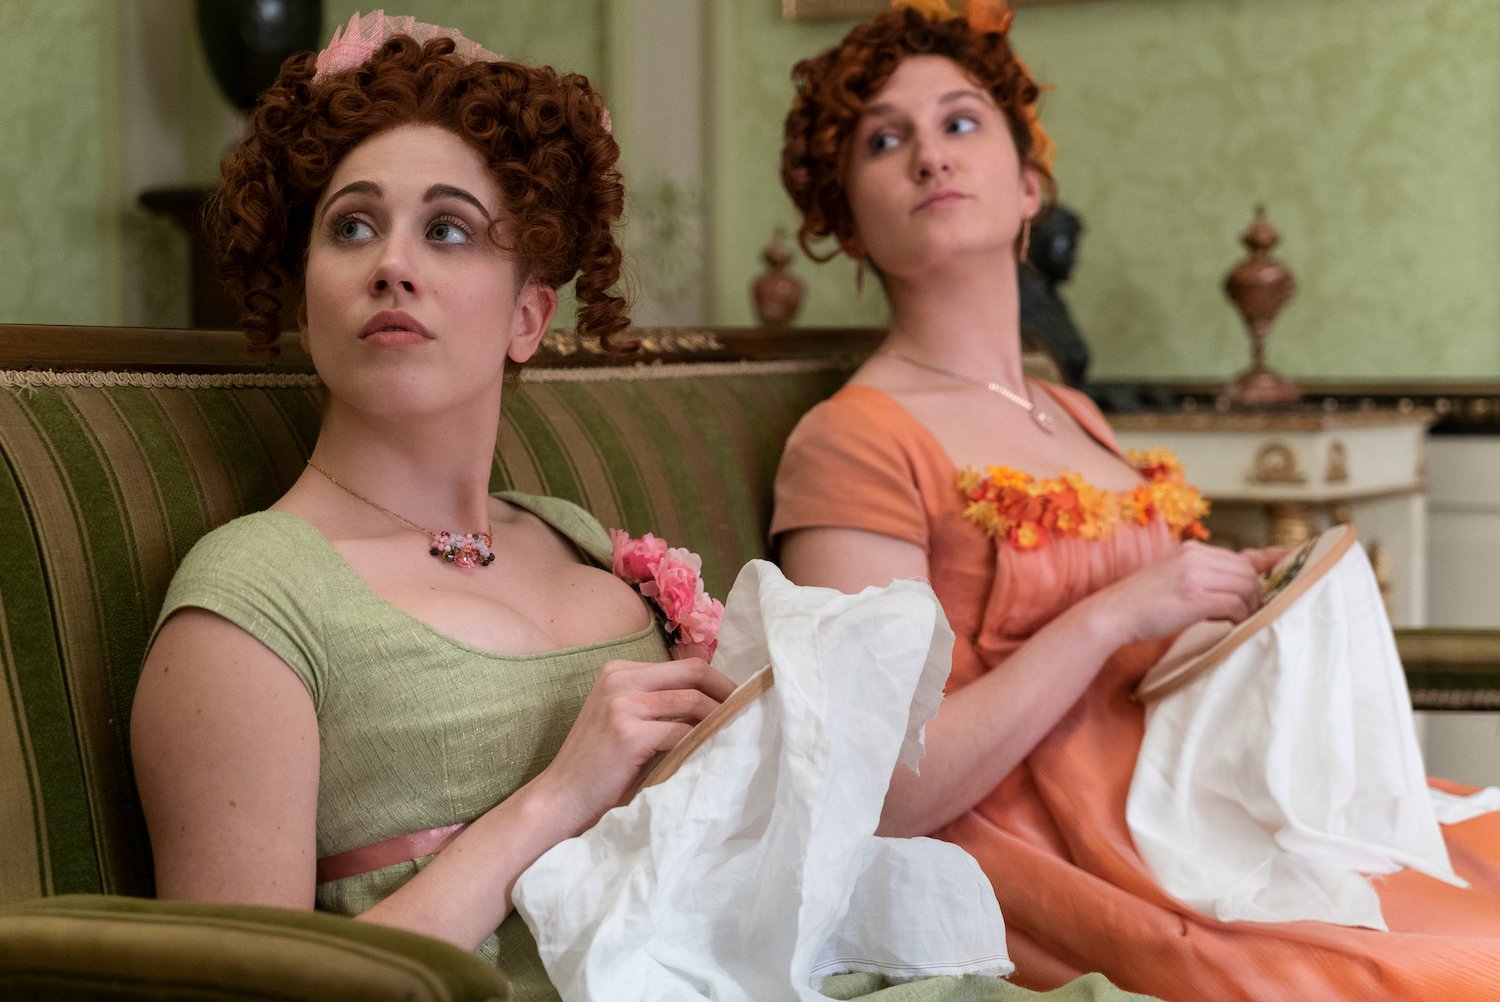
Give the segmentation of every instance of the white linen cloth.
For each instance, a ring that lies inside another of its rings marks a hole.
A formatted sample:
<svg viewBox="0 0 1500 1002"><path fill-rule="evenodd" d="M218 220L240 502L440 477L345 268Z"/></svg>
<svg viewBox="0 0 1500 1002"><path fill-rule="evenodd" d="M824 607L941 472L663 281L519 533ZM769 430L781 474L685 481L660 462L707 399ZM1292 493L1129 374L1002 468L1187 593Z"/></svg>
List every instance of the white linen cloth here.
<svg viewBox="0 0 1500 1002"><path fill-rule="evenodd" d="M1137 847L1164 889L1198 911L1220 920L1283 921L1306 919L1385 930L1378 897L1364 874L1384 874L1408 866L1456 886L1466 886L1451 868L1426 785L1404 677L1376 582L1362 547L1355 545L1318 581L1217 665L1189 684L1148 706L1145 736L1127 799L1127 820Z"/></svg>
<svg viewBox="0 0 1500 1002"><path fill-rule="evenodd" d="M1434 788L1429 790L1438 822L1444 825L1457 824L1486 813L1500 811L1500 788L1489 786L1477 790L1472 794L1466 796L1454 794Z"/></svg>
<svg viewBox="0 0 1500 1002"><path fill-rule="evenodd" d="M936 712L950 663L953 636L929 586L907 581L853 595L792 585L769 563L754 560L742 571L729 597L714 666L741 684L768 663L774 665L774 685L688 759L674 776L606 814L591 831L555 846L520 876L513 899L535 937L550 978L566 1000L705 999L723 1000L822 999L814 984L826 974L874 970L897 980L943 974L1011 973L999 909L989 882L973 859L956 846L930 839L886 839L873 834L896 761L915 768L922 754L922 727Z"/></svg>

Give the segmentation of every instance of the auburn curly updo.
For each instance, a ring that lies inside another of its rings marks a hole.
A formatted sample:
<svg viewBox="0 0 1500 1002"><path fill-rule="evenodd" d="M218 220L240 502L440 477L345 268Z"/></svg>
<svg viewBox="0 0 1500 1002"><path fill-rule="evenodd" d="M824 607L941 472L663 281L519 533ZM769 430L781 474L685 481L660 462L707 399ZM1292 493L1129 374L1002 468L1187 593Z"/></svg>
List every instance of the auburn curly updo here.
<svg viewBox="0 0 1500 1002"><path fill-rule="evenodd" d="M902 7L855 27L833 48L796 64L790 74L797 94L785 121L781 171L782 183L804 218L798 232L799 243L812 260L825 261L836 255L838 248L821 255L812 249L812 241L831 236L842 242L855 235L845 182L853 134L864 105L884 86L904 58L917 55L938 55L952 60L995 100L1007 119L1022 165L1038 172L1047 205L1056 199L1050 168L1051 144L1037 123L1036 103L1041 91L1010 47L1005 32L973 30L963 17L936 18Z"/></svg>
<svg viewBox="0 0 1500 1002"><path fill-rule="evenodd" d="M373 135L406 124L433 124L449 129L481 153L504 199L507 247L523 275L557 289L576 275L577 333L598 338L607 350L618 350L617 337L629 324L624 300L609 293L619 279L621 255L611 230L622 211L624 190L616 165L619 154L601 98L583 76L509 62L468 61L453 54L453 40L439 37L422 44L400 34L388 40L364 64L314 80L317 56L310 52L290 57L249 118L245 137L221 163L221 181L206 211L224 280L243 307L242 321L254 353L274 353L285 306L299 304L314 208L339 162L358 144Z"/></svg>

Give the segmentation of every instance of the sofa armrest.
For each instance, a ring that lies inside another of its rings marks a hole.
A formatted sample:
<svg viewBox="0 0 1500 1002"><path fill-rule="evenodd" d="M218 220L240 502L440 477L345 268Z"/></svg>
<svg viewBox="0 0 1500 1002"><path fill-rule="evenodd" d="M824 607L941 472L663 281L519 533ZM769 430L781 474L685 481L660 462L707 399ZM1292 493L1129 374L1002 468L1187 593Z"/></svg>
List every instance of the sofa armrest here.
<svg viewBox="0 0 1500 1002"><path fill-rule="evenodd" d="M413 933L325 913L260 906L192 904L103 895L66 895L0 908L0 998L176 1000L243 999L330 1002L396 999L441 1002L505 1000L509 994L504 977L496 968L450 944Z"/></svg>
<svg viewBox="0 0 1500 1002"><path fill-rule="evenodd" d="M1405 671L1414 709L1438 710L1500 711L1500 630L1479 630L1432 628L1402 628L1395 631L1397 649Z"/></svg>

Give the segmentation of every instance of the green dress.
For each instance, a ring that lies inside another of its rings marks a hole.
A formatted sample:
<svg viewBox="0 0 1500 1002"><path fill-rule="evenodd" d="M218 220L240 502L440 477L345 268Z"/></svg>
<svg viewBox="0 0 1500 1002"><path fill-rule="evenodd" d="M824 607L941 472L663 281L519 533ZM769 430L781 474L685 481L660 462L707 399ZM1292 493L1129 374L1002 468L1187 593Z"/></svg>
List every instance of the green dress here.
<svg viewBox="0 0 1500 1002"><path fill-rule="evenodd" d="M541 654L499 655L460 644L389 604L369 589L321 533L298 515L266 511L234 520L199 540L173 578L158 624L182 607L201 607L232 621L276 653L303 682L313 701L319 722L320 764L316 841L318 858L410 833L473 819L534 778L555 755L607 660L662 661L669 656L664 639L655 624L616 640ZM876 975L854 974L827 978L822 988L830 997L881 1002L993 1002L1042 999L1133 999L1096 975L1041 995L993 978L935 978L895 986ZM516 1002L558 1000L524 920L514 911L476 952L503 969ZM393 893L433 858L429 856L318 886L317 907L342 914L356 915ZM569 501L505 492L497 496L539 516L602 568L611 565L609 536L594 518Z"/></svg>
<svg viewBox="0 0 1500 1002"><path fill-rule="evenodd" d="M201 607L229 619L276 653L301 678L313 701L319 723L320 757L316 845L318 859L383 840L475 818L534 778L557 753L604 663L609 660L664 661L669 653L655 624L616 640L542 654L501 655L462 645L388 603L370 590L321 533L297 515L271 511L238 518L204 537L190 552L172 581L158 625L179 608ZM525 923L514 911L477 951L505 971L517 1001L556 999ZM401 887L433 857L429 856L318 886L318 908L354 916ZM610 566L610 541L600 524L576 505L557 499L507 493L498 496L537 515L575 544L585 557L603 567Z"/></svg>

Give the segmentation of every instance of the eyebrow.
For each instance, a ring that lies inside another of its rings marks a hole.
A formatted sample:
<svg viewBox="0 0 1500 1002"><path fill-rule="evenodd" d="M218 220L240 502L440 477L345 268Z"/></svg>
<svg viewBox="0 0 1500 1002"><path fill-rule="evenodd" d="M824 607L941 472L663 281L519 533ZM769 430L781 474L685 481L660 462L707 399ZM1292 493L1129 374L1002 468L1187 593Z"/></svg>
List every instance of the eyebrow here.
<svg viewBox="0 0 1500 1002"><path fill-rule="evenodd" d="M439 183L429 187L423 197L423 202L427 203L444 198L455 198L470 203L487 219L491 218L489 211L478 198L463 189L450 185Z"/></svg>
<svg viewBox="0 0 1500 1002"><path fill-rule="evenodd" d="M945 104L964 98L973 98L983 100L984 95L977 90L970 88L964 88L951 91L944 94L938 99L938 104ZM860 114L860 119L877 116L895 114L901 114L894 106L886 102L865 107Z"/></svg>
<svg viewBox="0 0 1500 1002"><path fill-rule="evenodd" d="M375 182L361 180L353 182L341 188L326 199L319 214L320 217L326 214L329 208L342 197L355 193L366 193L378 197L382 194L382 190Z"/></svg>
<svg viewBox="0 0 1500 1002"><path fill-rule="evenodd" d="M491 218L490 213L478 198L461 188L443 183L438 183L429 187L423 195L422 202L428 203L445 198L455 198L471 204L487 219ZM381 187L374 182L360 179L341 188L328 197L323 206L322 214L326 214L330 206L346 195L360 193L380 197L384 194Z"/></svg>

